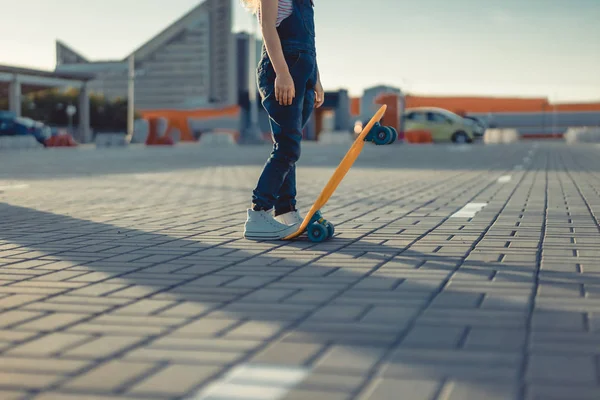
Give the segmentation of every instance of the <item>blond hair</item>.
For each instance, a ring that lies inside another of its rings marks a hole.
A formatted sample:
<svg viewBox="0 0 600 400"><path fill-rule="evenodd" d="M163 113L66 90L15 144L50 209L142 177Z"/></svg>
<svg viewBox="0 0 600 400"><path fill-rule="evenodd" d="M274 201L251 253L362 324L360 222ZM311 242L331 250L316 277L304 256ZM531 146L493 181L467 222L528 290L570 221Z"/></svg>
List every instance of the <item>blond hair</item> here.
<svg viewBox="0 0 600 400"><path fill-rule="evenodd" d="M247 9L254 14L258 12L259 7L260 3L260 0L240 0L243 6Z"/></svg>

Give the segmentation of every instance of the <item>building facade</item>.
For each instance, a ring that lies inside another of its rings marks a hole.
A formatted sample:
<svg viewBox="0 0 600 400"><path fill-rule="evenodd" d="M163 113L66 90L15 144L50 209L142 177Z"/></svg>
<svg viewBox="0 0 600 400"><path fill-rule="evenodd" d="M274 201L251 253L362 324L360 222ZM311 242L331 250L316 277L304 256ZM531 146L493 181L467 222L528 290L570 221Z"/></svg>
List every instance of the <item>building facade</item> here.
<svg viewBox="0 0 600 400"><path fill-rule="evenodd" d="M60 41L56 45L56 71L69 72L87 72L96 74L96 79L89 84L89 88L92 93L102 94L108 98L127 97L129 64L129 58L133 55L135 62L135 90L134 95L136 109L142 110L163 109L182 109L230 105L238 102L238 90L235 47L236 43L232 28L232 5L230 1L216 0L205 0L178 20L123 59L107 61L90 61Z"/></svg>

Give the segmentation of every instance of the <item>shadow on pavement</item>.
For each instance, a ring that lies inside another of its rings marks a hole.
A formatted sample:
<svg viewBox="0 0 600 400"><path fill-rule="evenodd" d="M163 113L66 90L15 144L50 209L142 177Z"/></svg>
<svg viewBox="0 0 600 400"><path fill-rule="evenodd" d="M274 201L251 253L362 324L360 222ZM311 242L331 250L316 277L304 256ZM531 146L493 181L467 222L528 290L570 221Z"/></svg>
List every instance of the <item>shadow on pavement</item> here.
<svg viewBox="0 0 600 400"><path fill-rule="evenodd" d="M413 399L430 399L452 387L452 399L464 399L477 394L504 399L517 398L522 391L527 361L525 357L531 322L531 295L537 269L499 262L464 262L462 257L434 256L403 248L342 239L316 245L305 240L259 244L238 239L239 225L182 229L159 228L151 232L73 218L0 203L0 295L14 294L0 299L8 304L0 315L0 328L16 332L36 326L36 333L0 349L1 370L12 370L13 354L56 360L85 360L80 367L53 383L39 387L40 392L88 393L87 387L77 384L79 377L116 359L125 360L111 371L128 377L118 387L125 390L174 365L199 374L186 386L153 388L157 398L183 398L192 395L209 380L222 375L232 365L247 362L311 367L313 374L298 386L298 390L360 394L376 375L385 378L375 390L391 395L405 386L415 389ZM554 312L551 308L539 324L554 317L576 319L577 312ZM133 362L152 362L154 367L132 375ZM563 273L562 279L577 281L578 273ZM56 313L66 319L62 325L48 314ZM559 342L565 346L568 334Z"/></svg>

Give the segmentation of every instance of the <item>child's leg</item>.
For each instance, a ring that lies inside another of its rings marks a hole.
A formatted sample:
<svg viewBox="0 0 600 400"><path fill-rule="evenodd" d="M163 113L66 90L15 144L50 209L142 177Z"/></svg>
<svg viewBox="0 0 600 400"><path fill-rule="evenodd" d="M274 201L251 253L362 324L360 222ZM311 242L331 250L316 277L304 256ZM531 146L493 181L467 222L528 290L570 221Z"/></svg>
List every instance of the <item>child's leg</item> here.
<svg viewBox="0 0 600 400"><path fill-rule="evenodd" d="M296 168L295 163L290 169L279 191L279 195L275 203L275 216L281 215L296 210Z"/></svg>
<svg viewBox="0 0 600 400"><path fill-rule="evenodd" d="M275 206L275 215L280 215L295 210L296 202L296 169L294 164L290 169L279 191ZM316 84L316 73L313 73L307 81L306 88L302 105L302 110L301 131L304 129L314 109L315 97L314 89Z"/></svg>
<svg viewBox="0 0 600 400"><path fill-rule="evenodd" d="M295 83L296 95L291 105L287 106L280 105L275 96L274 83L275 73L269 61L265 61L265 65L261 69L258 76L259 86L263 99L263 105L269 115L275 143L253 194L253 210L269 210L274 207L283 185L291 171L290 181L286 184L284 195L288 198L295 198L295 176L293 168L300 156L301 148L303 112L307 82L312 75L312 63L301 54L290 56L285 56Z"/></svg>

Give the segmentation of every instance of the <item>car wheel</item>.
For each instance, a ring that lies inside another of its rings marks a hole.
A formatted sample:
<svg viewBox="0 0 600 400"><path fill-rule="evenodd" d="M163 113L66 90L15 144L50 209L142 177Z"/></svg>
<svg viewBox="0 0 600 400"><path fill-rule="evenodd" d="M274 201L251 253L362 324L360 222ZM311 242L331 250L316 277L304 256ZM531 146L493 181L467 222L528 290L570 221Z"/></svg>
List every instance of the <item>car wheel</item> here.
<svg viewBox="0 0 600 400"><path fill-rule="evenodd" d="M452 139L453 142L459 144L465 144L470 142L470 140L467 134L463 131L458 131L453 134Z"/></svg>

